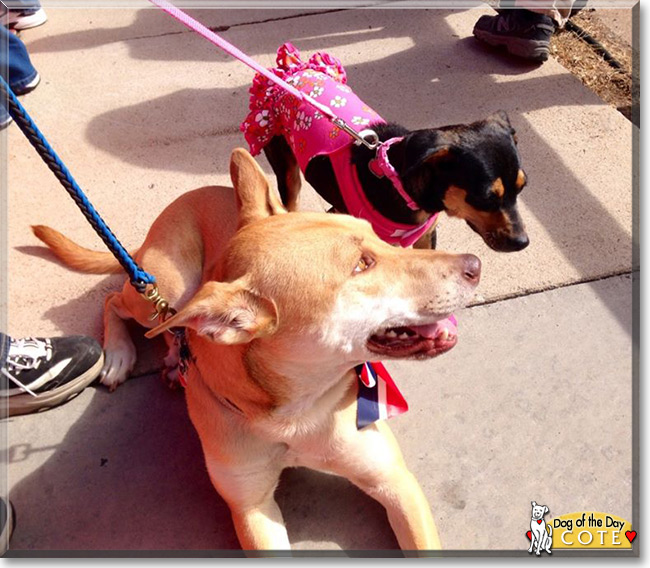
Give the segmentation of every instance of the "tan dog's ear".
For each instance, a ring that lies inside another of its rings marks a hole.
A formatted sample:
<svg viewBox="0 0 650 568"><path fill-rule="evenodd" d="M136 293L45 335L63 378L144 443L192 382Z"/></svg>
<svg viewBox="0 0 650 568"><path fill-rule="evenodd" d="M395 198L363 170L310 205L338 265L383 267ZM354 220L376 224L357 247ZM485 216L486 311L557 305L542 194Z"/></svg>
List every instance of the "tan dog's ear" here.
<svg viewBox="0 0 650 568"><path fill-rule="evenodd" d="M238 344L248 342L255 338L271 335L277 328L277 310L273 302L252 292L240 281L225 283L212 281L205 284L188 303L183 309L160 325L144 334L147 338L151 338L173 327L188 327L218 343L227 344Z"/></svg>
<svg viewBox="0 0 650 568"><path fill-rule="evenodd" d="M252 222L273 215L287 212L277 195L272 189L264 172L249 152L242 148L237 148L232 152L230 166L230 173L236 196L239 215L238 229Z"/></svg>

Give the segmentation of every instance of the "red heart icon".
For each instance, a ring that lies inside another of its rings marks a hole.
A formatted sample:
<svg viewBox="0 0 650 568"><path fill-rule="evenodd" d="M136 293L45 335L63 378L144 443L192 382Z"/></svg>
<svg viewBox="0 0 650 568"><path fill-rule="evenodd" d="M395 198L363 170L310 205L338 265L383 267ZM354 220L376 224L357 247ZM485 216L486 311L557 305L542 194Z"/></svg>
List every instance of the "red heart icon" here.
<svg viewBox="0 0 650 568"><path fill-rule="evenodd" d="M527 531L526 534L527 538L530 540L532 540L532 535L531 531Z"/></svg>
<svg viewBox="0 0 650 568"><path fill-rule="evenodd" d="M540 520L537 520L538 525L539 524L543 523L542 522L541 518Z"/></svg>
<svg viewBox="0 0 650 568"><path fill-rule="evenodd" d="M626 533L625 534L631 544L634 541L637 535L637 532L635 531L626 531Z"/></svg>

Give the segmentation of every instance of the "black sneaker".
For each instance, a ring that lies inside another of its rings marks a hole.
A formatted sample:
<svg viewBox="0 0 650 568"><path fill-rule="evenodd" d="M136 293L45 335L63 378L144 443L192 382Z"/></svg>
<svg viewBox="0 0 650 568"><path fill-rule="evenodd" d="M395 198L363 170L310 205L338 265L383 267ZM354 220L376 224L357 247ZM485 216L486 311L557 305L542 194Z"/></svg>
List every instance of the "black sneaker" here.
<svg viewBox="0 0 650 568"><path fill-rule="evenodd" d="M13 506L9 500L2 497L0 497L0 556L4 556L9 547L9 542L13 533L15 514L13 510Z"/></svg>
<svg viewBox="0 0 650 568"><path fill-rule="evenodd" d="M502 10L497 16L482 16L476 23L473 30L475 37L493 46L504 46L509 53L527 59L542 62L548 59L550 51L550 41L555 29L555 23L550 17L523 9Z"/></svg>
<svg viewBox="0 0 650 568"><path fill-rule="evenodd" d="M93 338L82 336L71 336L56 338L36 338L10 339L7 360L4 367L0 368L0 397L6 398L8 402L4 406L0 400L0 416L4 417L35 412L61 404L80 392L97 378L102 369L104 357L102 348Z"/></svg>

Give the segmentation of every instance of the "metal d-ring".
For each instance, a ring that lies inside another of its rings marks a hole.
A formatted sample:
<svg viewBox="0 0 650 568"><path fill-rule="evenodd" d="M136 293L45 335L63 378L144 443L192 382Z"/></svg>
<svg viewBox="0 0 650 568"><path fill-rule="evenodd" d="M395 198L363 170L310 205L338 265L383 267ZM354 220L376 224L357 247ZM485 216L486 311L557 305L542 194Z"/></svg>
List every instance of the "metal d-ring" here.
<svg viewBox="0 0 650 568"><path fill-rule="evenodd" d="M358 135L362 140L362 142L357 142L357 143L366 145L370 149L375 149L379 147L380 143L379 136L374 130L370 129L364 129L359 132Z"/></svg>
<svg viewBox="0 0 650 568"><path fill-rule="evenodd" d="M355 139L355 144L360 145L362 144L368 148L374 150L379 147L380 143L377 133L370 129L365 129L359 132L358 132L351 127L342 119L337 117L331 121L338 127L343 130L353 138Z"/></svg>

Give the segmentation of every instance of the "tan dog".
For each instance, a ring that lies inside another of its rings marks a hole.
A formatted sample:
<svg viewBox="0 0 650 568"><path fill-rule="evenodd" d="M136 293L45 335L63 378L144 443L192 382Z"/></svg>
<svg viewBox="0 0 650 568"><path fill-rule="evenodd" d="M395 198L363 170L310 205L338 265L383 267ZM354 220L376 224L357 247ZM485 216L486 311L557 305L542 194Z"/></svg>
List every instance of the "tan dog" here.
<svg viewBox="0 0 650 568"><path fill-rule="evenodd" d="M317 213L286 213L258 165L246 151L237 148L231 158L231 173L237 204L230 188L206 187L185 194L169 206L154 223L136 258L144 269L156 275L163 294L179 312L146 334L150 338L174 326L186 327L192 360L187 373L186 396L190 417L200 437L211 481L230 507L236 531L243 549L289 549L289 538L273 494L284 467L303 466L342 475L383 504L402 549L440 549L440 543L429 507L418 483L406 467L397 444L385 421L356 430L357 379L353 367L369 358L429 358L452 348L457 338L436 331L436 322L466 304L479 280L480 264L474 256L395 248L379 240L367 222L344 215ZM152 307L127 282L122 292L111 294L106 301L105 322L106 369L101 382L112 388L126 379L136 355L123 320L133 318L148 328ZM85 271L104 272L119 268L107 253L95 253L79 247L51 229L39 227L34 230L65 263ZM405 339L390 332L394 327L410 330ZM168 366L175 364L173 355L166 360Z"/></svg>

